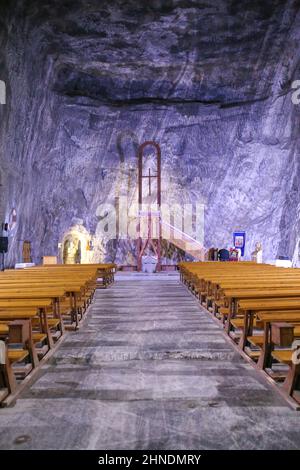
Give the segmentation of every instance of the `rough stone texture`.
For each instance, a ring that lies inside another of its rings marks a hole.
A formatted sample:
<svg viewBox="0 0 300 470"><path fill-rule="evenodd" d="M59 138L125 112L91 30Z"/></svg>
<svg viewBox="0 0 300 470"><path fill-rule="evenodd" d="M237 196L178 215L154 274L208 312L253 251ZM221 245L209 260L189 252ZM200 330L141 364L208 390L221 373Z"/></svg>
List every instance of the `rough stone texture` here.
<svg viewBox="0 0 300 470"><path fill-rule="evenodd" d="M299 412L291 410L259 374L235 352L223 335L219 326L180 283L177 275L156 275L126 276L119 275L113 288L99 291L81 330L68 335L49 363L43 367L39 379L21 396L13 409L0 409L0 449L239 449L299 449L300 443Z"/></svg>
<svg viewBox="0 0 300 470"><path fill-rule="evenodd" d="M0 78L7 82L7 105L0 106L1 204L7 220L12 209L17 208L18 223L11 235L10 263L21 257L21 240L31 240L35 262L44 254L55 254L65 232L80 220L90 234L96 234L95 258L128 261L135 249L131 242L110 243L98 222L105 220L106 211L101 204L114 204L116 196L127 195L131 204L136 197L136 147L145 140L154 139L161 144L163 159L163 202L205 203L205 246L231 244L232 230L239 228L247 231L247 256L251 252L256 241L263 241L265 259L283 255L298 256L299 202L299 107L291 103L291 82L300 78L299 62L300 24L299 2L292 0L238 1L152 0L145 2L114 0L105 1L18 0L2 3L0 37Z"/></svg>

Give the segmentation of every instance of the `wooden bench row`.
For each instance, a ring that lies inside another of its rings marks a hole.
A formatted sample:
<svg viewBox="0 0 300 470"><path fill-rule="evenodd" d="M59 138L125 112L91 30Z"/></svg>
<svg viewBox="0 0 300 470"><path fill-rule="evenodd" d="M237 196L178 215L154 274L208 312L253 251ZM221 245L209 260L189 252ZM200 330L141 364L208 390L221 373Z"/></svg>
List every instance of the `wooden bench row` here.
<svg viewBox="0 0 300 470"><path fill-rule="evenodd" d="M0 273L0 404L4 406L14 401L24 382L36 372L42 362L46 360L54 346L64 334L66 330L77 330L80 322L92 300L96 288L107 288L114 280L115 264L98 264L96 265L48 265L19 270L7 270Z"/></svg>
<svg viewBox="0 0 300 470"><path fill-rule="evenodd" d="M293 268L281 268L269 265L246 262L204 262L202 263L180 263L179 267L182 280L199 299L202 305L223 324L225 332L238 346L240 351L247 355L259 370L263 371L277 384L280 392L300 403L300 270Z"/></svg>

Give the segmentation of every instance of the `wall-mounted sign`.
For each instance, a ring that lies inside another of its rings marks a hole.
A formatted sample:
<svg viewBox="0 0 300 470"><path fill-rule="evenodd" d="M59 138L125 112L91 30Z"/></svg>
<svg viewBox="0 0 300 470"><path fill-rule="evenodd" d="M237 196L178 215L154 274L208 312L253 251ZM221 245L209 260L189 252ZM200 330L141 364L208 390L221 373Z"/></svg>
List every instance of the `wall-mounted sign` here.
<svg viewBox="0 0 300 470"><path fill-rule="evenodd" d="M245 243L246 233L243 231L238 231L233 233L233 241L234 247L240 250L241 250L241 256L244 256L245 247Z"/></svg>

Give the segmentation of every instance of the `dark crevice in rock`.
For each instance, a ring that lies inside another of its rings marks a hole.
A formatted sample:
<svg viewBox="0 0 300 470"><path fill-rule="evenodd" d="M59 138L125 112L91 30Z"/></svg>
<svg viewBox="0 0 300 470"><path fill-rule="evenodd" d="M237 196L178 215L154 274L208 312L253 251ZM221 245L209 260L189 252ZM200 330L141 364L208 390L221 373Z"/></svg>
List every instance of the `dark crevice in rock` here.
<svg viewBox="0 0 300 470"><path fill-rule="evenodd" d="M271 98L271 96L265 96L263 97L257 98L250 100L241 101L233 102L222 102L219 100L211 100L191 99L169 98L152 97L138 98L123 99L117 100L104 99L88 97L101 105L108 106L117 107L132 106L150 104L166 106L183 105L187 105L191 104L208 106L210 105L214 106L218 106L222 109L228 108L241 107L265 101ZM70 98L83 97L82 95L78 95L74 93L67 94Z"/></svg>

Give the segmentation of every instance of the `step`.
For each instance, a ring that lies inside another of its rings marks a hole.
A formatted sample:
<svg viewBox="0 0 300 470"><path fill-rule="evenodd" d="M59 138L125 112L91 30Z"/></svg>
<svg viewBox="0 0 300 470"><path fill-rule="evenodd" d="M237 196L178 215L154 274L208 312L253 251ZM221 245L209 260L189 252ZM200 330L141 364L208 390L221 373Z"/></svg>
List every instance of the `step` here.
<svg viewBox="0 0 300 470"><path fill-rule="evenodd" d="M0 335L7 335L9 331L9 328L7 324L0 324Z"/></svg>
<svg viewBox="0 0 300 470"><path fill-rule="evenodd" d="M33 368L31 363L21 364L20 364L17 362L15 362L12 366L13 371L16 376L17 379L20 380L24 380L28 374L32 371Z"/></svg>
<svg viewBox="0 0 300 470"><path fill-rule="evenodd" d="M61 336L61 332L62 331L58 330L56 332L51 335L54 341L57 341Z"/></svg>
<svg viewBox="0 0 300 470"><path fill-rule="evenodd" d="M33 335L32 335L34 343L39 343L47 339L47 335L43 333L37 333L33 332Z"/></svg>
<svg viewBox="0 0 300 470"><path fill-rule="evenodd" d="M259 335L254 335L256 336L251 336L247 337L247 341L250 342L253 346L262 347L264 343L264 339L263 336Z"/></svg>
<svg viewBox="0 0 300 470"><path fill-rule="evenodd" d="M47 346L46 344L41 347L37 347L35 348L39 359L40 359L45 356L45 355L49 350L48 344Z"/></svg>
<svg viewBox="0 0 300 470"><path fill-rule="evenodd" d="M244 325L244 318L235 318L230 321L230 322L232 326L237 329L243 329ZM253 323L253 327L256 327L256 320L254 319Z"/></svg>
<svg viewBox="0 0 300 470"><path fill-rule="evenodd" d="M60 320L59 319L51 318L52 319L48 319L48 324L50 328L54 328L58 326L60 324Z"/></svg>
<svg viewBox="0 0 300 470"><path fill-rule="evenodd" d="M251 359L256 360L260 357L261 351L255 350L255 351L248 347L246 347L245 350L245 352Z"/></svg>
<svg viewBox="0 0 300 470"><path fill-rule="evenodd" d="M298 325L294 327L294 336L298 338L300 337L300 325L299 327Z"/></svg>
<svg viewBox="0 0 300 470"><path fill-rule="evenodd" d="M244 318L235 318L230 321L230 322L233 327L237 329L243 328L244 326Z"/></svg>
<svg viewBox="0 0 300 470"><path fill-rule="evenodd" d="M27 356L28 358L29 353L27 350L19 349L9 349L8 352L8 358L11 363L23 361Z"/></svg>
<svg viewBox="0 0 300 470"><path fill-rule="evenodd" d="M229 313L229 308L225 307L221 307L219 310L220 314L225 315L227 316Z"/></svg>
<svg viewBox="0 0 300 470"><path fill-rule="evenodd" d="M293 351L291 350L276 350L272 352L272 357L279 362L286 364L292 364L292 359Z"/></svg>

